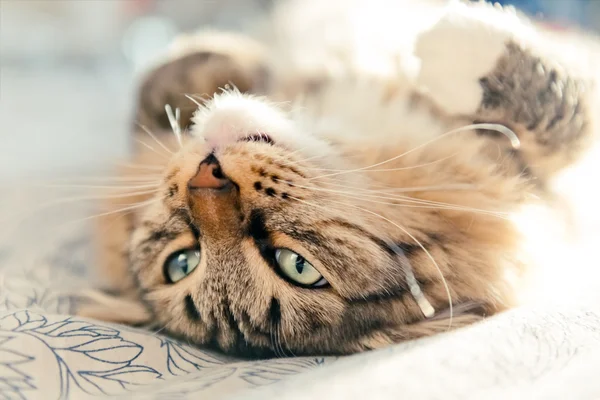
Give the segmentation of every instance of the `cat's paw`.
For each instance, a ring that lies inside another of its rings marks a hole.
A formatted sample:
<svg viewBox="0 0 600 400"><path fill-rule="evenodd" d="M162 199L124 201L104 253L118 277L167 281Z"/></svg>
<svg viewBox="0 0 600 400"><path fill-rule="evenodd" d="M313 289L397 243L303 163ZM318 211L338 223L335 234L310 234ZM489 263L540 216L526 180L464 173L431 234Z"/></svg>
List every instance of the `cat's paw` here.
<svg viewBox="0 0 600 400"><path fill-rule="evenodd" d="M478 80L491 72L504 53L509 42L532 39L535 33L532 27L511 8L505 9L485 3L470 5L454 2L447 6L442 16L432 28L422 33L417 40L415 50L416 56L421 59L421 68L418 78L418 84L427 91L430 98L449 114L471 115L476 112L482 100L483 90Z"/></svg>
<svg viewBox="0 0 600 400"><path fill-rule="evenodd" d="M191 118L198 106L185 95L207 99L228 85L233 85L243 92L260 92L265 83L268 73L265 54L261 46L248 38L238 35L216 32L208 32L195 35L182 36L174 42L165 61L147 73L143 80L138 94L136 118L136 122L152 130L170 129L170 123L164 105L169 104L173 109L179 108L181 113L180 120L181 128L185 128L191 123Z"/></svg>

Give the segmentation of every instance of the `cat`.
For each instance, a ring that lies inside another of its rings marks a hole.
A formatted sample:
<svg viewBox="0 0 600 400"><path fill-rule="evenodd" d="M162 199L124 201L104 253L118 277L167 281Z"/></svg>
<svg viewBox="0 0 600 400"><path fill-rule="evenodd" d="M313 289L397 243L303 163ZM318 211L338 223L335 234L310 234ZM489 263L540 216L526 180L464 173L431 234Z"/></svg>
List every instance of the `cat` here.
<svg viewBox="0 0 600 400"><path fill-rule="evenodd" d="M239 33L207 31L180 37L163 60L148 70L139 89L134 134L137 144L130 164L122 167L123 180L132 183L132 191L110 197L114 212L101 217L96 231L99 268L107 294L95 293L79 308L79 315L151 328L235 355L254 357L325 354L351 354L462 327L517 305L533 268L524 249L522 235L511 216L530 204L551 204L550 182L559 172L578 161L594 141L594 81L585 69L556 57L558 43L516 11L483 3L387 2L343 2L289 1L278 5L261 27L262 39Z"/></svg>

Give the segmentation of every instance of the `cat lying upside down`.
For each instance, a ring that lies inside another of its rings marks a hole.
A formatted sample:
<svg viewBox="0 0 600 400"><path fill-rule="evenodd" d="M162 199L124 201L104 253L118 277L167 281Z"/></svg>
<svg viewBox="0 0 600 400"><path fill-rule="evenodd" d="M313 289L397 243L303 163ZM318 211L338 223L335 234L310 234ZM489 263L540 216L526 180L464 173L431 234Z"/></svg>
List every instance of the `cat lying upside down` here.
<svg viewBox="0 0 600 400"><path fill-rule="evenodd" d="M135 137L146 144L135 151L131 165L123 169L124 179L138 184L136 192L112 198L113 209L129 212L104 215L97 230L101 270L114 296L95 294L94 301L80 308L81 315L117 322L151 326L198 344L212 346L232 354L256 356L353 353L461 327L516 305L530 268L519 232L511 216L524 206L548 199L548 184L559 171L575 162L592 141L592 82L546 53L547 37L513 12L482 4L425 7L422 2L388 3L388 7L355 2L347 9L302 1L282 4L270 18L271 35L261 42L245 36L210 31L179 40L167 60L148 73L140 90ZM165 104L180 111L176 117L165 112Z"/></svg>

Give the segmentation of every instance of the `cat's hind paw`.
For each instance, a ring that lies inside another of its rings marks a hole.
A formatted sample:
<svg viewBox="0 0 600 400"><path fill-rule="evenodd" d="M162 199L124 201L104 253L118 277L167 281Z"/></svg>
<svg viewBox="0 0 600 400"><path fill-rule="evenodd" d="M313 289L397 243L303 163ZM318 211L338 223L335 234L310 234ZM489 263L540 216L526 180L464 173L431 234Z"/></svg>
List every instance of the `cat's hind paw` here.
<svg viewBox="0 0 600 400"><path fill-rule="evenodd" d="M422 33L416 40L415 54L422 61L417 83L427 92L431 99L447 113L453 115L471 115L475 113L482 101L483 91L478 80L491 72L505 52L509 42L533 37L535 30L511 8L505 9L485 3L469 4L454 2L447 6L441 17L432 28Z"/></svg>

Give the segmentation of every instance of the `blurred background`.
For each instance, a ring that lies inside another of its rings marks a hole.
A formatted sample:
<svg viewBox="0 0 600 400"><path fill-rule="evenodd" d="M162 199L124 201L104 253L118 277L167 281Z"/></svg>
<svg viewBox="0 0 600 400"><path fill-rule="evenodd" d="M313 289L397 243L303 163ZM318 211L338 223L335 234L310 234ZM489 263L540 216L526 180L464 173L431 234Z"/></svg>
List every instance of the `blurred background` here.
<svg viewBox="0 0 600 400"><path fill-rule="evenodd" d="M0 0L0 180L13 179L28 174L85 166L90 168L124 154L134 89L136 83L136 72L166 46L178 32L193 30L205 25L242 30L246 23L271 6L272 0ZM592 30L600 30L600 0L507 0L500 3L512 4L558 29L581 27Z"/></svg>
<svg viewBox="0 0 600 400"><path fill-rule="evenodd" d="M83 167L91 169L123 154L127 148L126 132L130 125L130 115L137 73L141 67L163 50L178 32L194 30L204 25L243 30L246 22L269 6L269 1L261 0L0 0L0 180L17 179L22 176Z"/></svg>

